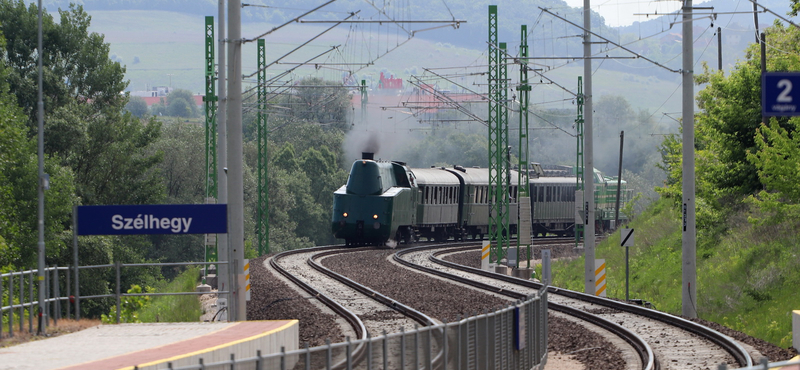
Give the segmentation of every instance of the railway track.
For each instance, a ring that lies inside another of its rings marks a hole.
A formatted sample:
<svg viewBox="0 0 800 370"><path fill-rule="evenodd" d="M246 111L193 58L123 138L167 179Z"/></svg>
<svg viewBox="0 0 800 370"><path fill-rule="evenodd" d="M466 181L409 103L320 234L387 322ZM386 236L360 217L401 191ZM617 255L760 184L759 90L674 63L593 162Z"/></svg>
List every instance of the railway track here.
<svg viewBox="0 0 800 370"><path fill-rule="evenodd" d="M336 247L320 247L308 249L289 251L278 254L269 260L271 268L314 297L346 321L356 335L354 339L364 339L399 329L406 330L418 325L427 326L438 324L435 320L412 308L383 295L376 291L356 282L321 265L318 261L332 255L343 253L351 253L360 249L343 250ZM374 361L370 356L370 347L363 343L355 347L351 354L339 353L331 367L335 369L350 369L354 366L364 365L366 361ZM431 360L435 368L441 367L442 355L441 351L437 351ZM441 335L434 333L433 341L441 341ZM393 365L390 361L387 366Z"/></svg>
<svg viewBox="0 0 800 370"><path fill-rule="evenodd" d="M650 309L567 290L551 288L550 302L553 309L568 312L580 311L592 314L635 334L646 341L646 347L640 344L632 344L635 340L620 333L619 328L612 330L622 337L636 349L642 361L642 369L701 369L712 368L721 363L737 364L741 366L749 366L753 363L748 353L737 343L730 338L710 329L687 320ZM463 284L469 284L517 299L518 296L542 287L539 283L498 274L449 262L437 257L444 254L475 249L475 247L456 247L450 246L445 250L432 253L430 251L441 247L430 246L407 249L396 253L396 261L441 276L452 276ZM645 354L647 346L652 355ZM608 325L600 324L608 329ZM411 258L403 257L417 255Z"/></svg>

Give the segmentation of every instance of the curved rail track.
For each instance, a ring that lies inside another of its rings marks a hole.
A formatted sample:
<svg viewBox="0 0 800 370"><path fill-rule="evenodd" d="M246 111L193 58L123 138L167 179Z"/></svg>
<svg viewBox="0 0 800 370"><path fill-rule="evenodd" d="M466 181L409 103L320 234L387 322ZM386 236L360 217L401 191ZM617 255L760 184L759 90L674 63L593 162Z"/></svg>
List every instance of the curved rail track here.
<svg viewBox="0 0 800 370"><path fill-rule="evenodd" d="M336 246L322 247L282 252L270 259L270 266L293 283L316 298L344 319L353 328L357 335L357 339L367 339L370 334L364 323L358 315L332 298L324 294L282 266L280 260L294 255L305 254L311 255L305 260L308 266L332 279L404 316L424 326L430 326L438 324L435 320L420 312L408 306L383 295L376 291L354 281L323 266L317 261L329 256L345 252L352 252L360 249L350 249L343 251ZM352 351L352 359L349 364L345 357L331 367L337 369L345 369L360 364L369 359L369 345L363 342ZM438 349L432 360L434 369L441 368L444 354L442 349ZM437 343L441 341L442 333L434 333L433 338Z"/></svg>
<svg viewBox="0 0 800 370"><path fill-rule="evenodd" d="M572 291L550 287L550 307L568 313L568 306L579 307L585 307L582 311L586 311L585 305L599 306L604 308L647 318L682 330L714 344L726 352L739 366L752 366L752 361L746 350L732 339L716 331L695 323L666 313L603 298ZM496 284L478 283L485 289L516 299L514 295L507 292L515 290L513 286L535 289L541 288L542 284L531 281L494 273L446 261L438 257L443 254L461 251L474 250L476 246L466 247L455 247L451 246L445 250L432 253L427 259L432 263L473 275L479 275L496 281L500 281L507 284ZM434 268L420 266L404 260L402 256L423 250L442 249L440 245L412 248L397 252L394 259L399 262L427 272L443 276L454 276L454 274L440 271ZM639 352L643 360L643 369L667 369L676 368L671 364L662 364L651 349L649 354ZM475 285L474 278L462 276L455 278L465 284ZM635 339L622 337L639 351L643 348L641 344L633 345ZM616 333L608 325L597 324ZM662 360L671 361L675 360L663 358Z"/></svg>

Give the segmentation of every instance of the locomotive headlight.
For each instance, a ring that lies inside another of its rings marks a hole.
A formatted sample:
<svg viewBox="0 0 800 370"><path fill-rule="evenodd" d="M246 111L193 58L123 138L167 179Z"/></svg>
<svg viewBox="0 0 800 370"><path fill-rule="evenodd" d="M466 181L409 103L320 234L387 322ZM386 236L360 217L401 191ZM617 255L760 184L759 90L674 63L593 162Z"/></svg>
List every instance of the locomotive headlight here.
<svg viewBox="0 0 800 370"><path fill-rule="evenodd" d="M375 221L373 225L374 229L378 230L379 229L381 225L380 226L380 222Z"/></svg>
<svg viewBox="0 0 800 370"><path fill-rule="evenodd" d="M378 219L378 215L376 214L374 214L373 217L373 219Z"/></svg>
<svg viewBox="0 0 800 370"><path fill-rule="evenodd" d="M348 213L346 212L344 212L343 215L344 218L347 218L348 217Z"/></svg>

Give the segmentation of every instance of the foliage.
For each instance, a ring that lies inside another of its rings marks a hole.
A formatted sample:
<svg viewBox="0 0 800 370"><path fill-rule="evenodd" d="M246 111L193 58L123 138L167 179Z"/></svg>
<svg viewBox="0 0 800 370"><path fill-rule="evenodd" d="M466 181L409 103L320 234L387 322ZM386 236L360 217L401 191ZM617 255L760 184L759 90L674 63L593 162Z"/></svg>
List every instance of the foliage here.
<svg viewBox="0 0 800 370"><path fill-rule="evenodd" d="M790 313L800 302L794 290L800 280L795 272L800 266L800 246L795 237L799 217L787 218L781 222L761 224L747 222L748 219L762 219L770 215L755 206L730 214L726 221L727 226L710 233L698 235L697 262L698 277L697 307L700 318L717 322L784 347L791 345L791 326ZM636 245L630 248L630 295L632 299L643 299L652 303L657 309L675 314L681 313L681 243L680 214L669 199L662 198L629 225L636 230ZM607 297L625 299L625 250L619 247L619 233L615 233L597 246L596 257L606 259ZM584 258L580 257L572 260L554 262L553 271L554 285L583 292Z"/></svg>
<svg viewBox="0 0 800 370"><path fill-rule="evenodd" d="M148 108L144 99L140 97L136 96L131 96L128 103L126 104L125 109L135 116L139 118L143 118L148 112Z"/></svg>
<svg viewBox="0 0 800 370"><path fill-rule="evenodd" d="M755 138L761 125L761 110L760 93L761 75L758 45L752 45L747 52L747 60L738 64L728 77L717 71L710 71L706 65L704 73L697 76L697 82L708 84L697 95L698 105L704 112L697 115L697 136L699 149L712 153L706 159L704 171L698 171L698 180L707 182L718 190L713 192L714 197L722 197L734 195L749 195L761 189L762 185L754 164L749 161L747 152L756 152L758 143ZM767 38L772 46L767 53L767 70L772 71L796 70L800 68L799 47L800 31L777 24L766 30ZM775 124L785 129L791 128L786 118L776 118Z"/></svg>
<svg viewBox="0 0 800 370"><path fill-rule="evenodd" d="M794 118L787 124L791 129L790 131L783 127L773 117L768 125L764 124L757 130L755 138L757 150L748 153L748 159L758 169L757 175L768 191L774 191L779 193L784 197L785 201L796 204L800 201L800 190L797 186L800 180L800 172L797 165L800 160L800 134L798 130L800 123L800 119Z"/></svg>
<svg viewBox="0 0 800 370"><path fill-rule="evenodd" d="M154 296L150 304L140 310L138 317L143 322L197 322L202 314L198 297L194 295L169 295L165 296ZM200 274L200 269L196 267L192 267L187 269L181 273L172 281L168 283L160 282L157 288L159 292L194 292L197 285Z"/></svg>
<svg viewBox="0 0 800 370"><path fill-rule="evenodd" d="M29 185L38 183L38 167L35 142L27 136L26 120L23 111L17 105L14 96L9 93L9 86L4 77L10 72L0 60L0 166L3 170L0 174L0 267L17 268L35 266L37 255L35 251L37 235L27 230L37 230L38 208L38 188ZM69 169L61 166L54 160L45 158L45 172L50 174L51 188L47 193L48 199L48 206L45 211L45 238L52 241L47 251L49 256L56 255L66 249L67 244L58 237L70 223L71 208L75 201L74 192L73 175Z"/></svg>
<svg viewBox="0 0 800 370"><path fill-rule="evenodd" d="M191 91L182 89L176 89L166 96L166 111L168 116L189 118L198 116L198 109Z"/></svg>
<svg viewBox="0 0 800 370"><path fill-rule="evenodd" d="M81 6L71 5L68 10L59 10L60 19L57 23L49 13L44 12L42 21L44 53L44 88L45 114L49 115L63 106L73 104L88 105L100 110L107 106L125 106L125 96L120 94L127 85L124 79L125 70L120 64L109 59L109 45L105 43L102 35L88 32L91 18ZM6 48L0 50L0 56L11 69L8 79L12 91L17 97L19 104L29 118L30 135L36 135L36 124L38 70L37 65L37 29L38 9L33 3L27 9L24 1L0 0L0 29L7 39ZM57 134L49 130L49 134Z"/></svg>
<svg viewBox="0 0 800 370"><path fill-rule="evenodd" d="M469 167L476 166L486 167L488 163L488 143L486 135L466 134L451 128L438 135L429 135L409 146L401 156L410 166L417 167L432 165L452 166L456 164Z"/></svg>
<svg viewBox="0 0 800 370"><path fill-rule="evenodd" d="M139 318L139 312L147 308L150 302L150 296L126 296L121 298L120 307L120 323L139 323L143 322ZM105 314L101 315L101 321L105 324L112 324L116 323L116 307L112 307L110 310L108 315ZM155 289L146 286L144 290L138 285L133 285L127 291L128 294L154 293Z"/></svg>

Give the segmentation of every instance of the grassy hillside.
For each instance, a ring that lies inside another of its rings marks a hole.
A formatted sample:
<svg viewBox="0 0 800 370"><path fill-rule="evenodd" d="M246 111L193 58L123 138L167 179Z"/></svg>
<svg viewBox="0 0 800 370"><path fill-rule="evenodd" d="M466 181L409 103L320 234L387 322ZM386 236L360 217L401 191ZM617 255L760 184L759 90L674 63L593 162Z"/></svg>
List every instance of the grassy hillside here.
<svg viewBox="0 0 800 370"><path fill-rule="evenodd" d="M200 93L204 92L204 20L202 16L164 11L127 10L123 11L92 11L91 31L104 34L106 42L110 43L112 57L127 67L126 77L130 80L129 90L143 90L148 86L172 86ZM434 33L453 34L462 30L443 29L422 33L358 72L358 79L377 80L381 71L405 79L412 75L422 75L424 68L481 65L487 64L486 40L477 40L469 47L459 47L448 43L425 40L425 35ZM666 80L623 72L599 69L594 75L594 96L617 95L625 97L635 110L645 109L649 112L669 112L679 110L681 96L674 94L680 80ZM372 36L359 33L351 34L346 26L339 26L283 61L288 62L301 62L336 45L353 45L328 58L320 58L324 62L340 61L365 62L406 40L398 34L377 40ZM330 25L293 24L266 37L268 62L278 58L319 33ZM551 102L563 98L561 105L547 104L547 108L573 108L569 97L558 87L546 84L542 85L534 84L531 103ZM583 67L576 61L568 66L547 72L547 76L563 86L575 91L578 76L583 74ZM296 75L301 77L311 75L331 80L340 80L346 72L340 67L317 68L308 66L295 70ZM243 71L247 76L256 70L256 43L246 43L243 49ZM253 38L270 30L274 25L262 23L246 23L241 27L244 38ZM268 78L292 67L289 65L276 65L268 68ZM467 70L440 70L436 73L462 73ZM515 53L517 41L511 41L510 52ZM516 69L508 72L516 78ZM471 81L461 82L472 86ZM480 90L480 85L471 87Z"/></svg>
<svg viewBox="0 0 800 370"><path fill-rule="evenodd" d="M724 231L699 230L697 248L698 313L701 318L719 323L786 348L792 345L791 310L800 309L800 296L796 293L800 283L800 244L795 235L800 222L794 219L778 225L759 225L747 221L762 216L748 211L743 211L730 216ZM661 199L628 226L635 229L636 246L630 249L630 295L632 299L642 299L652 302L657 309L675 314L681 313L681 244L680 215L669 199ZM608 297L625 299L625 249L619 246L619 233L615 233L597 247L595 257L607 260ZM556 262L553 268L554 284L583 292L583 257L574 260Z"/></svg>

